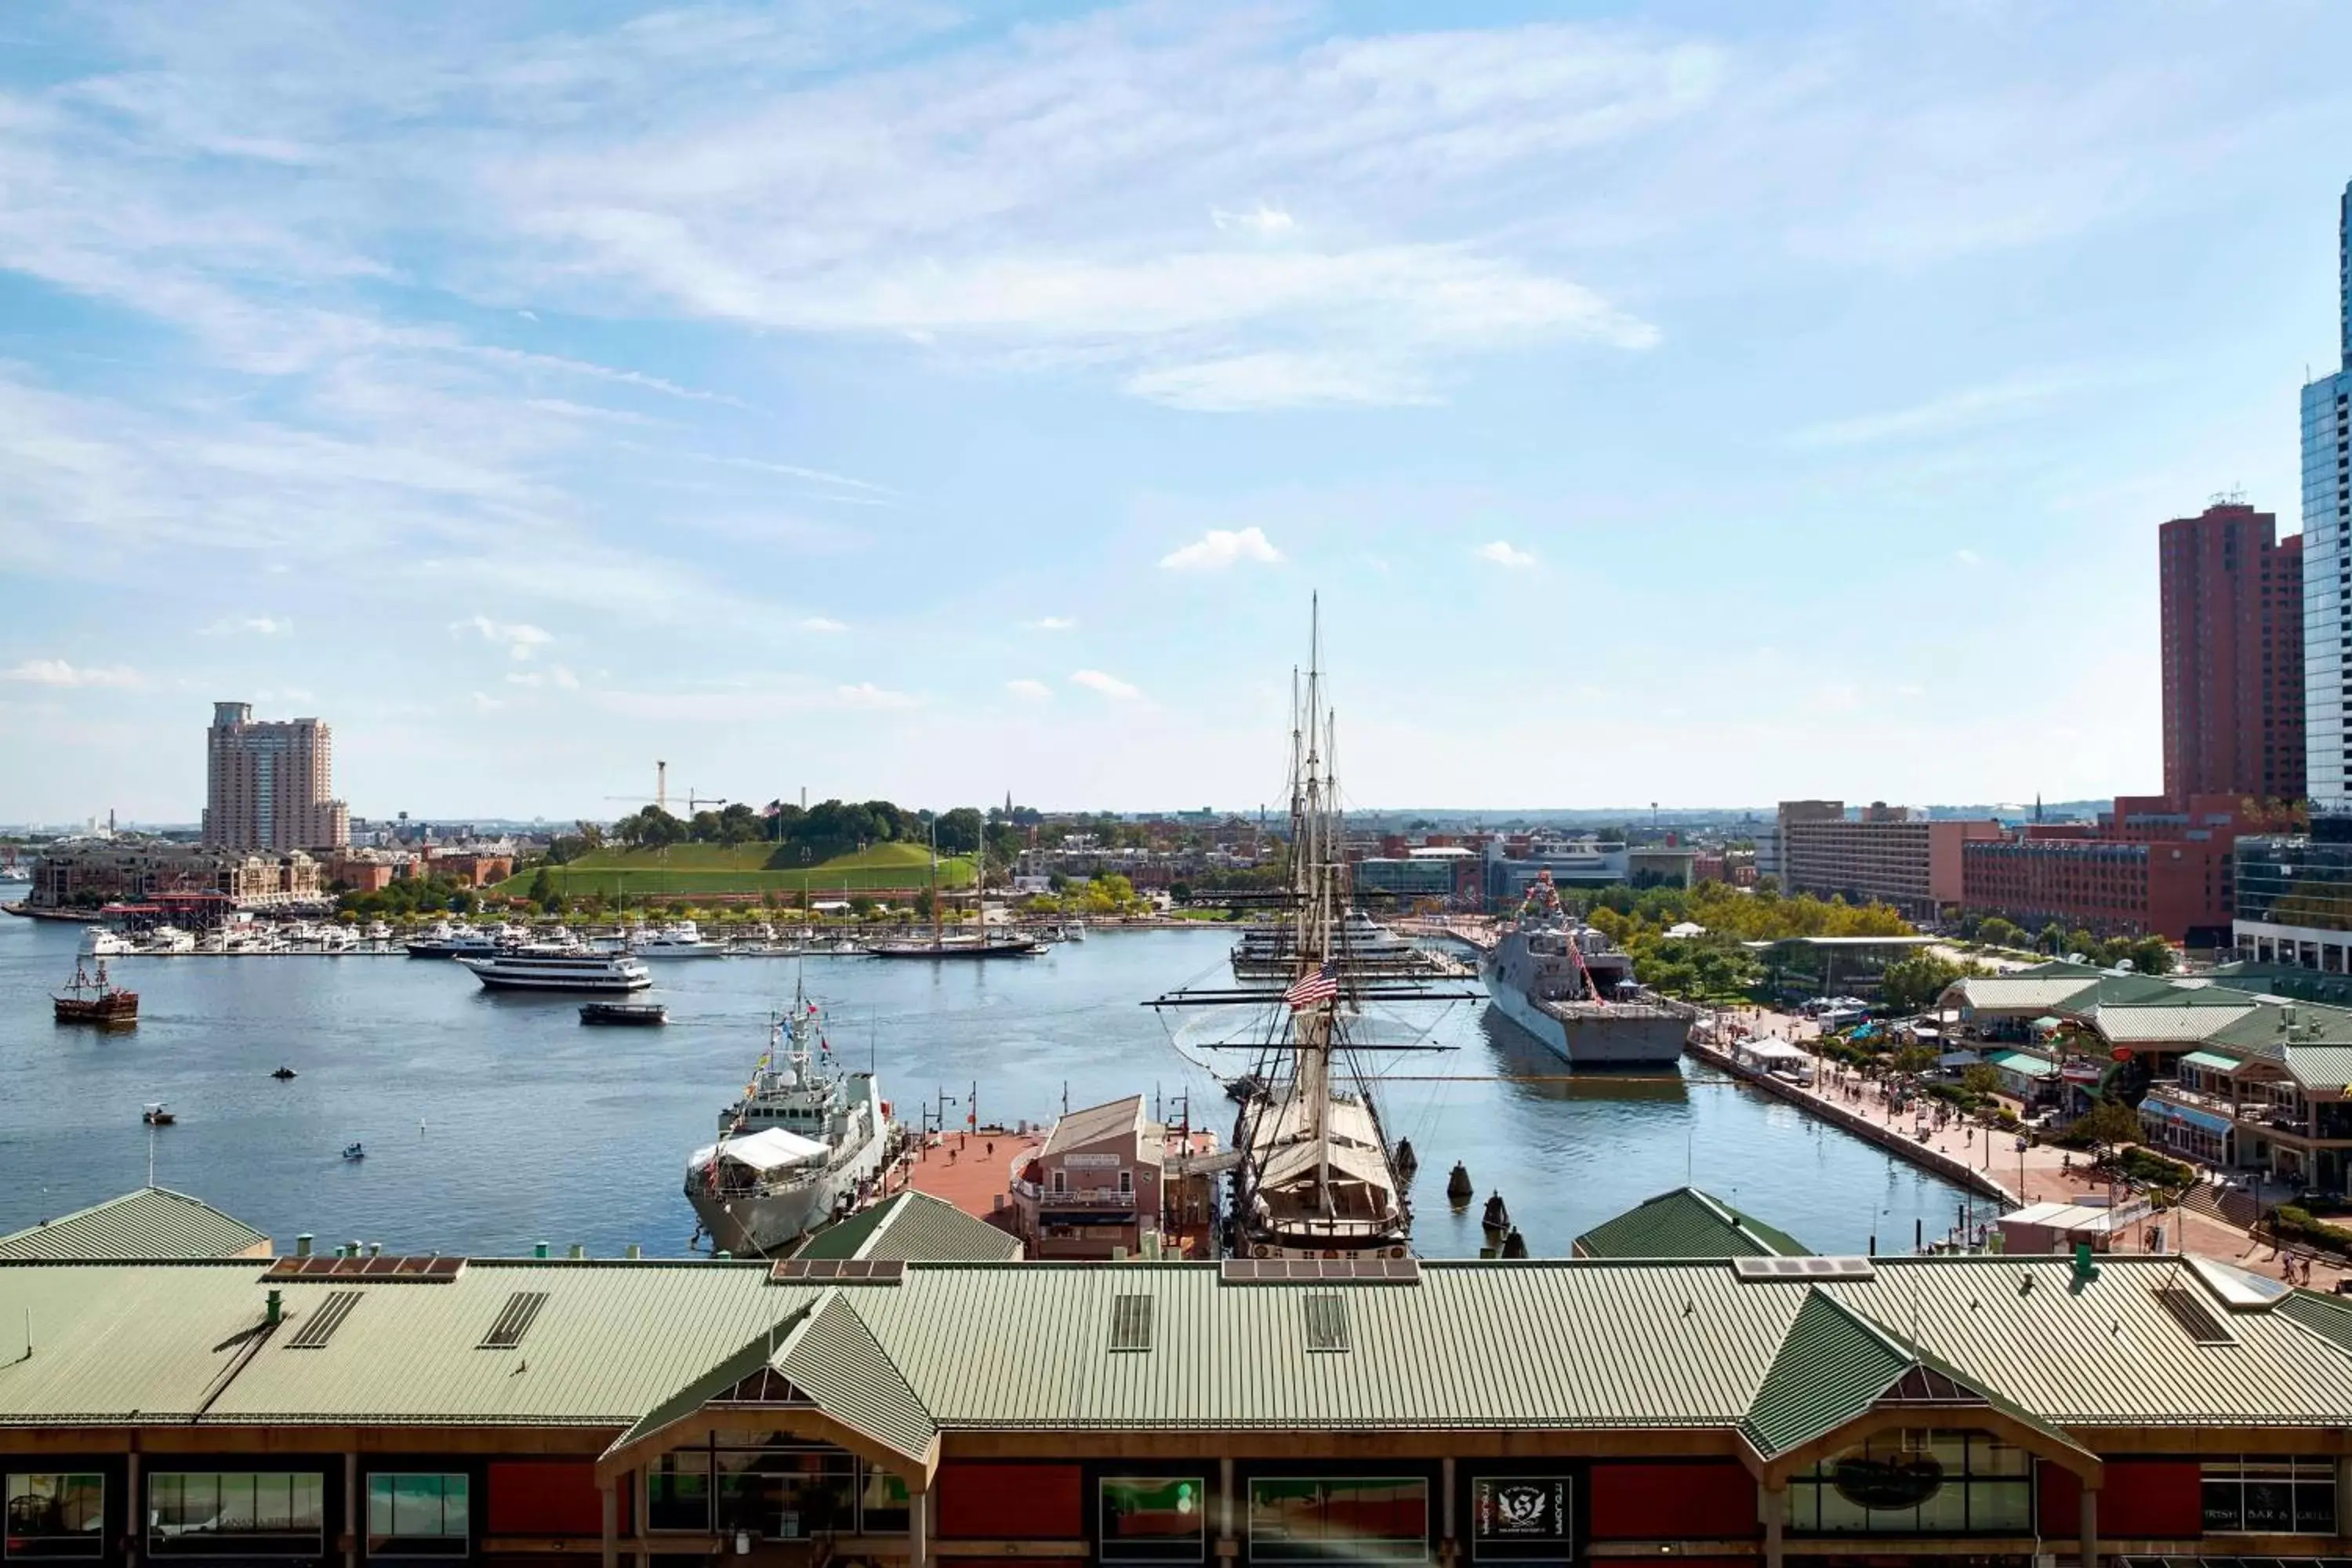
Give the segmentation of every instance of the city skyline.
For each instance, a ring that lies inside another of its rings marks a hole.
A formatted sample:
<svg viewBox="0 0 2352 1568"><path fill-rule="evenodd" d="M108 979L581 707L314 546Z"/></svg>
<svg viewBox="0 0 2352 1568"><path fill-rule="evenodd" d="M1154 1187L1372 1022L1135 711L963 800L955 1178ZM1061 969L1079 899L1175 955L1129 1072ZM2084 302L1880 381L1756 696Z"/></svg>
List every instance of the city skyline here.
<svg viewBox="0 0 2352 1568"><path fill-rule="evenodd" d="M1402 8L775 11L616 7L386 16L255 6L182 17L20 7L0 25L0 151L18 175L0 202L0 820L195 820L205 795L199 732L215 700L328 719L353 815L611 816L667 756L676 794L959 799L1133 808L1278 795L1280 717L1319 588L1353 802L1456 801L1498 812L1622 801L2089 799L2161 785L2156 528L2231 489L2293 531L2309 494L2297 397L2347 342L2340 206L2352 110L2335 79L2352 21L2333 12L2158 13L2122 31L2089 16L1685 5L1541 21L1519 5L1449 10L1444 32Z"/></svg>

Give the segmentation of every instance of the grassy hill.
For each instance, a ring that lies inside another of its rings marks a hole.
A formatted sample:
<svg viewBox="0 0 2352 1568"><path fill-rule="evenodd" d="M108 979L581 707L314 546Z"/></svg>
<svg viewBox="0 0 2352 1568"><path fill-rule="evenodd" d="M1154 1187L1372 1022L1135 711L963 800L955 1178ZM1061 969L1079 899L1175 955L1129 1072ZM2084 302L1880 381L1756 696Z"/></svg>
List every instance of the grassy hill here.
<svg viewBox="0 0 2352 1568"><path fill-rule="evenodd" d="M547 871L565 897L720 894L840 895L882 889L915 889L928 883L929 851L921 845L889 843L828 858L812 866L802 863L800 847L794 846L684 844L660 848L598 850ZM966 858L941 858L939 875L942 887L966 887L972 881L971 865ZM493 896L522 897L537 874L533 868L488 889Z"/></svg>

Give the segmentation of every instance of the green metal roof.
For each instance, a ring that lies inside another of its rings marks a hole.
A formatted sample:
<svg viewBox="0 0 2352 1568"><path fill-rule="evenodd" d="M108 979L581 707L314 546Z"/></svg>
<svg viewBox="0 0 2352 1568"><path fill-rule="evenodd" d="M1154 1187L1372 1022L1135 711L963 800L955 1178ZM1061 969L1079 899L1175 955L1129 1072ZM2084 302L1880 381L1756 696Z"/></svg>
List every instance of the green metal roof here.
<svg viewBox="0 0 2352 1568"><path fill-rule="evenodd" d="M269 1246L268 1236L194 1197L151 1185L77 1212L0 1237L0 1258L102 1259L107 1258L195 1258L233 1257Z"/></svg>
<svg viewBox="0 0 2352 1568"><path fill-rule="evenodd" d="M2015 1049L1996 1049L1985 1053L1986 1060L1995 1067L2032 1077L2043 1077L2057 1071L2057 1064L2047 1058L2032 1052Z"/></svg>
<svg viewBox="0 0 2352 1568"><path fill-rule="evenodd" d="M1878 1329L1815 1288L1810 1288L1750 1406L1743 1426L1759 1451L1769 1458L1837 1427L1868 1409L1916 1361Z"/></svg>
<svg viewBox="0 0 2352 1568"><path fill-rule="evenodd" d="M1226 1284L1214 1264L908 1264L898 1284L779 1280L756 1261L469 1260L449 1283L268 1282L254 1263L0 1263L0 1426L579 1426L610 1436L679 1418L769 1363L835 1419L904 1452L932 1430L1749 1428L1778 1443L1839 1403L1868 1361L1857 1323L2000 1405L2056 1426L2337 1427L2352 1404L2352 1343L2318 1330L2326 1306L2226 1310L2237 1343L2220 1350L2194 1343L2157 1291L2210 1288L2172 1258L2105 1258L2098 1279L2076 1284L2063 1258L1877 1258L1870 1279L1742 1279L1727 1261L1424 1261L1417 1284ZM1310 1293L1342 1297L1352 1349L1340 1354L1309 1350L1303 1305ZM1150 1348L1114 1352L1109 1331L1120 1296L1150 1300ZM362 1295L321 1349L288 1344L333 1290ZM512 1349L478 1348L518 1291L547 1298ZM269 1289L280 1290L287 1321L264 1332ZM26 1358L10 1343L30 1309L35 1347Z"/></svg>
<svg viewBox="0 0 2352 1568"><path fill-rule="evenodd" d="M1574 1246L1577 1256L1609 1258L1725 1258L1742 1256L1805 1256L1810 1250L1791 1237L1696 1188L1684 1187L1658 1195L1576 1237Z"/></svg>
<svg viewBox="0 0 2352 1568"><path fill-rule="evenodd" d="M2181 1065L2193 1067L2205 1070L2224 1073L2234 1072L2241 1064L2236 1058L2200 1050L2185 1053L2180 1059Z"/></svg>
<svg viewBox="0 0 2352 1568"><path fill-rule="evenodd" d="M2110 1044L2152 1043L2157 1045L2202 1041L2225 1026L2256 1010L2253 1004L2241 994L2229 993L2236 1001L2226 1004L2184 1000L2159 1005L2102 1005L2095 1009L2090 1021L2097 1033ZM2183 993L2184 998L2203 993Z"/></svg>
<svg viewBox="0 0 2352 1568"><path fill-rule="evenodd" d="M906 1192L816 1233L793 1256L801 1258L866 1259L942 1262L996 1262L1018 1259L1024 1253L1019 1239L940 1199L918 1192Z"/></svg>
<svg viewBox="0 0 2352 1568"><path fill-rule="evenodd" d="M2286 1048L2289 1069L2299 1084L2310 1089L2352 1092L2352 1047L2293 1044Z"/></svg>

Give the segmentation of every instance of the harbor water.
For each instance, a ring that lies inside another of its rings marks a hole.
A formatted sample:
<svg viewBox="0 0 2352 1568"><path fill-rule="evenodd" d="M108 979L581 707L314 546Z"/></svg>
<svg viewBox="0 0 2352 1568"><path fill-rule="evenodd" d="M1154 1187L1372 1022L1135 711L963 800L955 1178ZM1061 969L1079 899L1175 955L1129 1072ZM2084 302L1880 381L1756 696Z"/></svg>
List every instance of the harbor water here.
<svg viewBox="0 0 2352 1568"><path fill-rule="evenodd" d="M797 977L825 1007L830 1048L847 1068L875 1067L897 1116L912 1122L921 1103L961 1128L976 1083L981 1122L1048 1122L1060 1110L1139 1091L1229 1137L1233 1109L1201 1061L1241 1071L1249 1057L1206 1047L1238 1032L1231 1015L1160 1014L1139 1004L1181 984L1226 983L1231 930L1103 931L1035 959L951 963L845 958L681 960L654 965L667 1028L583 1028L575 997L489 994L457 963L391 957L182 957L115 960L115 977L142 994L138 1029L111 1035L54 1025L48 997L73 973L78 926L0 918L0 1234L106 1199L152 1179L215 1205L290 1246L294 1236L383 1243L388 1250L493 1255L583 1244L593 1256L684 1254L694 1225L680 1188L685 1161L740 1089ZM1499 1190L1536 1256L1564 1256L1578 1233L1685 1181L1709 1190L1822 1251L1909 1250L1916 1230L1940 1237L1976 1198L1876 1149L1686 1061L1679 1074L1554 1081L1568 1072L1482 1003L1420 1006L1375 1021L1381 1036L1450 1048L1370 1056L1390 1133L1413 1142L1416 1247L1429 1256L1475 1256L1482 1241L1476 1208ZM1478 1195L1466 1212L1446 1204L1445 1177L1456 1160L1467 1164ZM167 1102L178 1124L150 1131L140 1108Z"/></svg>

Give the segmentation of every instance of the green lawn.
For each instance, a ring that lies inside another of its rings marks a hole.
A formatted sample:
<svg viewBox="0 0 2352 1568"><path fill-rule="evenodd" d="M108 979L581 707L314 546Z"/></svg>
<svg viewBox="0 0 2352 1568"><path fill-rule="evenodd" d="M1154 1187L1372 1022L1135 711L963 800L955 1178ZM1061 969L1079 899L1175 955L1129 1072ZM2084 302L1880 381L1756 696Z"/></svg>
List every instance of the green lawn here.
<svg viewBox="0 0 2352 1568"><path fill-rule="evenodd" d="M684 844L663 849L599 850L547 871L560 892L567 897L673 894L760 893L836 895L884 889L917 889L928 882L929 857L925 846L892 842L805 867L797 864L798 849L767 845ZM942 887L970 886L973 872L967 858L941 858L939 875ZM538 871L533 868L487 890L494 897L520 897L526 893Z"/></svg>

